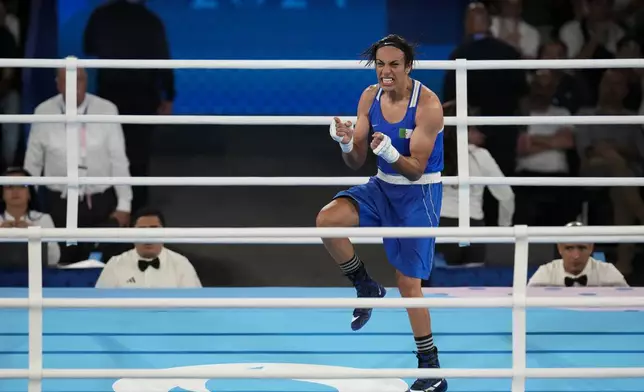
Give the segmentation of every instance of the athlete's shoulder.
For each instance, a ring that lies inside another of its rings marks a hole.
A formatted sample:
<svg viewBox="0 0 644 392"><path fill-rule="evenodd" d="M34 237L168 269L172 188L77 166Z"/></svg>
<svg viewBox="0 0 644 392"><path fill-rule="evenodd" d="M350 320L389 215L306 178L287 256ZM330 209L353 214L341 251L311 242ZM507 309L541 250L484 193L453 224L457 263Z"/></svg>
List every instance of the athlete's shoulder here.
<svg viewBox="0 0 644 392"><path fill-rule="evenodd" d="M418 99L418 106L425 108L433 108L431 109L440 108L442 111L442 105L438 95L426 86L421 83L420 93Z"/></svg>
<svg viewBox="0 0 644 392"><path fill-rule="evenodd" d="M418 99L416 115L416 123L431 131L433 133L438 133L444 128L444 121L443 108L439 98L432 90L423 85L422 86Z"/></svg>
<svg viewBox="0 0 644 392"><path fill-rule="evenodd" d="M364 113L368 113L373 102L378 92L379 88L377 84L371 85L365 88L362 93L360 98L358 107L360 112Z"/></svg>
<svg viewBox="0 0 644 392"><path fill-rule="evenodd" d="M366 87L363 91L361 97L361 99L369 100L373 100L377 94L379 90L379 86L378 84L374 84Z"/></svg>

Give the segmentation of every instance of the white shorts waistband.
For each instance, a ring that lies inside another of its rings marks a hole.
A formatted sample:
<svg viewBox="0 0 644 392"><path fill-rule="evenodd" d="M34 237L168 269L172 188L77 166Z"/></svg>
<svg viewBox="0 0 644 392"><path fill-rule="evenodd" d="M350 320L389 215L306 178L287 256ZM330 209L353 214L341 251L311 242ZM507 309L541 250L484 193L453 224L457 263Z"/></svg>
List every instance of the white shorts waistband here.
<svg viewBox="0 0 644 392"><path fill-rule="evenodd" d="M428 173L422 175L420 179L415 181L411 181L405 177L401 175L387 174L378 169L376 177L385 182L396 185L423 185L428 184L441 183L442 181L440 172Z"/></svg>

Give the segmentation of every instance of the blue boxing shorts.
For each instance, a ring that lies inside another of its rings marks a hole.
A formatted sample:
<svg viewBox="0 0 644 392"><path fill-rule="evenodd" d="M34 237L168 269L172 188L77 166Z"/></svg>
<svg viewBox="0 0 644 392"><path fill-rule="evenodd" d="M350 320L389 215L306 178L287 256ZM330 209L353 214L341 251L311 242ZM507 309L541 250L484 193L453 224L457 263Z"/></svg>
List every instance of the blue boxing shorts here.
<svg viewBox="0 0 644 392"><path fill-rule="evenodd" d="M420 184L390 184L376 177L371 177L367 183L352 187L347 190L339 192L334 198L347 197L352 199L356 202L359 209L359 227L438 227L442 202L442 183ZM422 279L429 279L433 264L435 242L435 238L384 238L383 243L389 262L405 276Z"/></svg>

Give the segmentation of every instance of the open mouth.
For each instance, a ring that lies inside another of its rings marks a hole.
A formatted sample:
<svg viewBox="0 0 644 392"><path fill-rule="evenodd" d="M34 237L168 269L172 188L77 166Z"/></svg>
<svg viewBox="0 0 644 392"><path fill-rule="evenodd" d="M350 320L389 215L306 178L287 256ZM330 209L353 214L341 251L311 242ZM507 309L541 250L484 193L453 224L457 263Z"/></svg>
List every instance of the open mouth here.
<svg viewBox="0 0 644 392"><path fill-rule="evenodd" d="M394 79L392 78L381 78L381 81L384 86L392 86L394 83Z"/></svg>

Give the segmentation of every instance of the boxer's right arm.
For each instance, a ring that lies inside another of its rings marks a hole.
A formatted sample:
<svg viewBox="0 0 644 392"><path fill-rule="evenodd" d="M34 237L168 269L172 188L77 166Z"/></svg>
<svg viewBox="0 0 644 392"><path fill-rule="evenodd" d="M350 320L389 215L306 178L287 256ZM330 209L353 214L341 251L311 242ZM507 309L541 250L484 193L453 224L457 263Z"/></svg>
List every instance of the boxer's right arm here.
<svg viewBox="0 0 644 392"><path fill-rule="evenodd" d="M358 170L365 163L368 150L368 136L370 128L369 111L378 89L377 85L367 87L363 92L359 101L357 113L357 119L354 130L353 139L353 149L348 153L343 153L342 155L345 162L351 169Z"/></svg>

